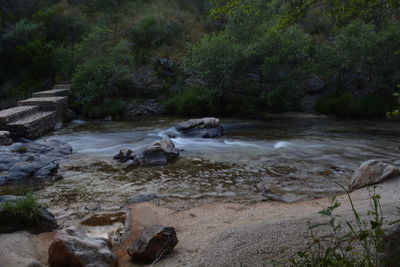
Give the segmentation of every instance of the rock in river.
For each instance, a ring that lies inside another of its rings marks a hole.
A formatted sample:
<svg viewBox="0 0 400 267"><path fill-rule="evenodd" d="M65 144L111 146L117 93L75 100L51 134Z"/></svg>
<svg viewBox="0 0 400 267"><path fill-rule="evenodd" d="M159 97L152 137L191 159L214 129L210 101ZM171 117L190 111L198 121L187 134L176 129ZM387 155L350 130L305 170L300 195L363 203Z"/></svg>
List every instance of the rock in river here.
<svg viewBox="0 0 400 267"><path fill-rule="evenodd" d="M149 146L141 149L135 152L128 150L121 150L119 154L113 158L125 162L127 161L129 166L130 165L152 166L163 165L172 162L179 156L180 152L175 146L170 139L163 139L153 143Z"/></svg>
<svg viewBox="0 0 400 267"><path fill-rule="evenodd" d="M167 227L160 225L153 225L151 226L145 227L138 239L134 241L132 245L127 249L129 255L133 261L148 262L153 262L158 259L159 259L164 255L171 252L174 248L177 245L178 241L174 227Z"/></svg>
<svg viewBox="0 0 400 267"><path fill-rule="evenodd" d="M55 139L45 140L36 142L22 143L16 143L10 146L4 147L0 146L0 173L2 172L6 174L0 177L0 185L13 184L21 184L42 182L58 178L57 173L59 160L66 158L72 151L72 147L66 143Z"/></svg>
<svg viewBox="0 0 400 267"><path fill-rule="evenodd" d="M54 240L49 249L49 265L52 267L82 267L86 266L95 267L117 267L117 257L111 250L111 244L108 240L101 238L94 238L87 236L83 230L79 228L71 226L58 232Z"/></svg>
<svg viewBox="0 0 400 267"><path fill-rule="evenodd" d="M220 124L219 119L210 117L211 118L193 119L175 125L175 129L185 135L191 137L213 138L223 136L223 128Z"/></svg>
<svg viewBox="0 0 400 267"><path fill-rule="evenodd" d="M362 163L360 167L356 170L352 177L349 187L349 192L354 190L365 186L379 183L391 177L400 176L400 168L391 165L377 160L369 160L363 163Z"/></svg>
<svg viewBox="0 0 400 267"><path fill-rule="evenodd" d="M9 214L8 212L3 212L4 203L9 202L14 203L20 201L24 199L24 197L18 196L4 195L0 197L0 233L9 233L24 230L36 234L44 232L50 232L58 227L57 222L53 214L46 209L41 207L38 208L38 213L31 216L35 216L33 220L29 222L27 222L25 217L17 216L13 214Z"/></svg>

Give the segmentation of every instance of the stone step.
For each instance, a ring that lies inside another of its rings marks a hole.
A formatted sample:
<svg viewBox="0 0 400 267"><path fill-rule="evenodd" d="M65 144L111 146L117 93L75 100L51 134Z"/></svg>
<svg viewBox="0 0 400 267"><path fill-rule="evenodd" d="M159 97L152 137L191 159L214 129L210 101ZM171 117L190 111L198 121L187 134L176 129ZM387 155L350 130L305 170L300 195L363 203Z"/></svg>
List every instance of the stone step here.
<svg viewBox="0 0 400 267"><path fill-rule="evenodd" d="M20 106L3 110L0 111L0 128L2 128L8 123L10 123L20 119L24 117L35 113L39 110L39 106L28 105L26 106Z"/></svg>
<svg viewBox="0 0 400 267"><path fill-rule="evenodd" d="M17 102L19 106L31 106L33 105L38 106L42 110L48 111L61 109L68 106L68 97L64 96L59 96L55 97L35 97Z"/></svg>
<svg viewBox="0 0 400 267"><path fill-rule="evenodd" d="M29 116L23 118L14 122L7 124L6 129L11 133L11 137L13 138L26 137L24 138L34 139L39 137L52 130L57 122L58 120L57 115L55 111L44 111L42 112L38 112Z"/></svg>
<svg viewBox="0 0 400 267"><path fill-rule="evenodd" d="M34 93L33 92L33 96L34 98L49 97L64 96L68 96L70 93L70 89L54 89L52 90L42 91Z"/></svg>

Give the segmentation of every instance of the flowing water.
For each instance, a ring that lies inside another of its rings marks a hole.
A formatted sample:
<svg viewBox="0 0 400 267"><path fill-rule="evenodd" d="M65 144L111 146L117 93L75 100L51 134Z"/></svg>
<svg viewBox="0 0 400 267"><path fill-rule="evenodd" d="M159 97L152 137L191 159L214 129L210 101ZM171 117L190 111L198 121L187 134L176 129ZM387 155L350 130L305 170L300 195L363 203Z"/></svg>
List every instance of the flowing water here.
<svg viewBox="0 0 400 267"><path fill-rule="evenodd" d="M133 122L86 122L76 121L50 137L68 142L74 148L74 154L66 161L61 164L60 171L65 179L36 188L42 200L48 204L58 216L71 216L88 203L92 202L101 203L102 207L111 209L126 202L127 198L142 194L154 193L165 198L163 201L182 199L186 201L207 201L219 199L237 201L253 201L267 198L261 192L268 192L268 196L288 202L325 196L343 191L339 185L347 186L352 173L363 161L370 159L381 159L398 165L399 147L398 138L400 131L398 123L382 121L345 121L316 118L282 118L265 121L251 121L227 119L222 120L225 133L223 137L214 139L188 138L179 135L172 139L178 149L183 150L177 162L164 166L125 169L111 159L120 149L129 148L134 150L149 144L165 136L168 131L174 131L169 127L182 120L170 119L151 119Z"/></svg>

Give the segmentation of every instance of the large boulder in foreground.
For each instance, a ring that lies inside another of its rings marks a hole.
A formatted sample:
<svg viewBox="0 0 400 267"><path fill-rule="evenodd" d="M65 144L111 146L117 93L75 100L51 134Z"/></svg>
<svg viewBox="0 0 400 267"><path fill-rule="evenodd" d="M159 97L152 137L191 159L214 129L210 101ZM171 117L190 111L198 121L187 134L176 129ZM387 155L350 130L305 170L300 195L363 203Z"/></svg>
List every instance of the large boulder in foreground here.
<svg viewBox="0 0 400 267"><path fill-rule="evenodd" d="M220 120L216 118L210 117L211 118L193 119L175 125L175 129L186 136L191 137L212 138L219 137L223 135L223 128L220 124Z"/></svg>
<svg viewBox="0 0 400 267"><path fill-rule="evenodd" d="M58 140L52 139L50 140L44 140L36 142L22 143L16 143L7 147L0 146L0 172L4 172L6 174L0 177L0 185L15 184L29 184L50 181L61 177L56 174L59 166L59 161L65 158L72 153L72 147L68 144Z"/></svg>
<svg viewBox="0 0 400 267"><path fill-rule="evenodd" d="M151 166L164 165L173 161L176 160L180 153L171 140L167 139L163 139L153 143L150 145L135 152L133 152L130 150L122 150L113 158L122 162L128 162L128 165L141 166Z"/></svg>
<svg viewBox="0 0 400 267"><path fill-rule="evenodd" d="M27 207L31 201L27 204L22 204L18 205L18 201L19 202L26 200L26 197L8 195L0 196L0 233L10 233L18 231L25 230L34 234L38 234L44 232L50 232L58 228L58 225L54 215L44 208L40 207L32 207L28 211L32 213L27 215ZM8 203L17 206L17 208L9 211L3 207ZM24 206L24 210L18 207L20 206Z"/></svg>
<svg viewBox="0 0 400 267"><path fill-rule="evenodd" d="M177 245L178 241L174 227L167 227L160 225L153 225L145 228L144 229L138 239L134 241L132 245L127 249L129 255L133 261L146 262L153 262L159 259L164 255L171 252L174 248Z"/></svg>
<svg viewBox="0 0 400 267"><path fill-rule="evenodd" d="M359 188L369 185L377 184L389 178L394 177L400 175L400 168L391 165L377 160L369 160L363 163L362 163L360 167L356 170L351 179L349 187L349 192Z"/></svg>
<svg viewBox="0 0 400 267"><path fill-rule="evenodd" d="M101 238L94 238L87 236L83 230L72 226L58 232L54 240L49 249L49 265L52 267L108 267L116 267L118 262L115 254L111 250L111 244L108 240Z"/></svg>

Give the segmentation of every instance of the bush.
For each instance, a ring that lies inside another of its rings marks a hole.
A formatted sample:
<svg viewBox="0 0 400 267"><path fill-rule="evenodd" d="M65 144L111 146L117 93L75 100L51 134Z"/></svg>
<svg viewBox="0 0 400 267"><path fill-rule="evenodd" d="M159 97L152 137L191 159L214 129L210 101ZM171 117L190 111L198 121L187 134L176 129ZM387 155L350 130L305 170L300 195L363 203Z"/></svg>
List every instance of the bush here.
<svg viewBox="0 0 400 267"><path fill-rule="evenodd" d="M83 105L82 112L83 114L91 118L99 119L100 118L104 118L109 116L116 117L114 116L119 116L125 112L127 106L126 102L121 99L115 98L111 98L107 99L104 99L103 102L99 103L96 105L92 105L88 104L84 106Z"/></svg>
<svg viewBox="0 0 400 267"><path fill-rule="evenodd" d="M165 101L164 105L167 113L172 113L181 115L194 116L199 116L211 113L210 112L210 105L212 100L210 91L203 87L198 86L185 89L181 93L176 93L171 97Z"/></svg>
<svg viewBox="0 0 400 267"><path fill-rule="evenodd" d="M110 98L116 98L122 95L130 86L131 81L130 77L133 70L133 57L129 48L126 42L121 42L114 44L111 33L108 29L102 28L98 28L88 34L76 48L76 58L80 60L72 77L72 83L74 95L76 99L75 107L83 109L88 116L99 117L103 115L116 115L114 111L120 109L107 110L107 108L97 106L100 103L104 103L105 99Z"/></svg>
<svg viewBox="0 0 400 267"><path fill-rule="evenodd" d="M345 92L326 96L320 99L317 103L315 108L319 113L335 115L341 117L351 118L352 117L381 117L385 115L387 111L391 109L394 105L390 101L383 97L378 95L369 95L365 97L358 99L349 93Z"/></svg>
<svg viewBox="0 0 400 267"><path fill-rule="evenodd" d="M22 197L14 201L6 201L4 204L0 205L0 221L3 226L12 225L12 226L17 225L24 227L29 227L38 222L39 222L40 216L41 215L40 208L38 201L32 194L29 194L24 197Z"/></svg>
<svg viewBox="0 0 400 267"><path fill-rule="evenodd" d="M362 266L396 266L399 262L393 262L389 255L385 255L384 250L384 219L380 203L381 196L374 191L370 198L370 209L367 214L367 220L363 220L359 213L355 208L348 192L348 196L352 209L354 221L344 220L344 223L335 213L336 209L341 205L335 198L331 198L331 205L325 209L319 212L327 221L320 223L309 226L311 240L309 246L305 250L298 252L297 257L292 258L291 262L295 266ZM324 229L320 235L316 233L316 229Z"/></svg>
<svg viewBox="0 0 400 267"><path fill-rule="evenodd" d="M161 45L166 44L171 44L175 41L180 39L182 35L183 31L183 25L176 21L170 21L163 19L157 19L151 16L143 18L137 25L135 25L131 32L131 39L135 47L140 48L155 48Z"/></svg>

